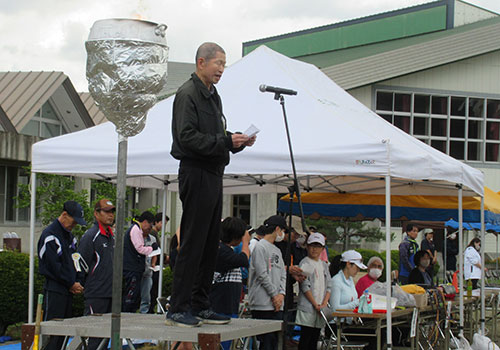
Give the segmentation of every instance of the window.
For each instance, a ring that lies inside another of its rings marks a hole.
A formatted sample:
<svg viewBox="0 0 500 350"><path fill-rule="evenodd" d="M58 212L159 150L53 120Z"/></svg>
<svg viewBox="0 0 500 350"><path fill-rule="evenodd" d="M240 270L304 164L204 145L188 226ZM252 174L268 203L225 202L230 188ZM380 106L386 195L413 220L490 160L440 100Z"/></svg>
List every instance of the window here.
<svg viewBox="0 0 500 350"><path fill-rule="evenodd" d="M478 162L500 162L500 99L496 99L474 96L465 96L458 94L419 93L408 91L389 91L381 89L376 91L376 111L382 118L427 144L457 159Z"/></svg>
<svg viewBox="0 0 500 350"><path fill-rule="evenodd" d="M66 131L55 111L51 104L47 101L42 107L22 129L21 134L29 135L34 136L38 136L44 138L48 138L61 135L66 133Z"/></svg>
<svg viewBox="0 0 500 350"><path fill-rule="evenodd" d="M16 166L12 166L0 165L0 223L6 223L27 222L29 219L29 208L17 208L17 202L15 198L18 196L19 192L18 188L19 184L28 184L28 176L25 172L24 169Z"/></svg>
<svg viewBox="0 0 500 350"><path fill-rule="evenodd" d="M250 221L250 206L251 196L249 195L233 195L232 215L235 217L238 217L242 219L248 224Z"/></svg>

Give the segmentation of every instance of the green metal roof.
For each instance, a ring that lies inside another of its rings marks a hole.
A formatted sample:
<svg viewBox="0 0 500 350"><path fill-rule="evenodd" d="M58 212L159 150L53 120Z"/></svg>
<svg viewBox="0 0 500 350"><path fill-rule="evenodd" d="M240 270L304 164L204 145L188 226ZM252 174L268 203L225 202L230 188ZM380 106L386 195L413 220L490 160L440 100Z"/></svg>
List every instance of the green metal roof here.
<svg viewBox="0 0 500 350"><path fill-rule="evenodd" d="M243 43L243 55L247 54L259 46L263 44L274 50L290 57L297 57L318 54L329 51L342 49L402 38L438 31L444 30L450 27L448 14L451 8L448 0L442 0L408 8L325 26L254 41Z"/></svg>
<svg viewBox="0 0 500 350"><path fill-rule="evenodd" d="M382 53L430 41L455 35L460 33L464 33L471 30L488 26L496 23L500 23L500 17L493 18L446 30L405 38L354 47L341 50L334 50L313 55L304 56L296 58L305 62L311 63L321 68L331 66Z"/></svg>

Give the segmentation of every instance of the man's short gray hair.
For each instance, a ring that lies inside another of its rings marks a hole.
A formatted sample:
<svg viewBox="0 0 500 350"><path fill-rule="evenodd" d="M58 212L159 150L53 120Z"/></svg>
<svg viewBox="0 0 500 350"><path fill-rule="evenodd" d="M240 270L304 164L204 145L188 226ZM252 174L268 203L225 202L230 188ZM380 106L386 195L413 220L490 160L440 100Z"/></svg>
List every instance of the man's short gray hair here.
<svg viewBox="0 0 500 350"><path fill-rule="evenodd" d="M378 261L381 263L383 268L384 268L384 263L382 259L380 257L376 256L372 256L368 261L367 266L369 267L373 262Z"/></svg>
<svg viewBox="0 0 500 350"><path fill-rule="evenodd" d="M217 44L212 42L206 42L202 44L201 44L199 48L197 50L195 59L195 63L197 63L199 58L204 58L205 60L209 60L215 57L218 51L224 54L225 54L225 52L223 48Z"/></svg>

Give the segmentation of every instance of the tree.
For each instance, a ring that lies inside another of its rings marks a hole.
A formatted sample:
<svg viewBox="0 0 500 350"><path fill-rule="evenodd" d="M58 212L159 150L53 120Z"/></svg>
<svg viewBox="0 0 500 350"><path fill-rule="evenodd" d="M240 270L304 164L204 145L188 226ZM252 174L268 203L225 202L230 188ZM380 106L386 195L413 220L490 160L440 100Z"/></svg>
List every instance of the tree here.
<svg viewBox="0 0 500 350"><path fill-rule="evenodd" d="M385 238L385 233L381 231L379 227L367 227L366 223L359 221L351 221L344 219L340 221L335 221L325 218L313 219L307 218L305 223L309 226L315 226L319 232L326 234L329 241L334 242L343 242L343 252L349 248L351 238L357 237L358 238L364 238L366 241L373 242L379 241ZM394 237L392 232L391 237L391 241Z"/></svg>
<svg viewBox="0 0 500 350"><path fill-rule="evenodd" d="M95 202L103 198L107 198L115 202L116 198L116 188L113 184L102 181L92 180L91 186L95 199L93 203L89 203L89 194L87 190L75 191L75 177L40 173L37 176L36 201L35 203L37 216L40 219L43 226L48 225L61 214L64 202L71 200L78 202L83 208L86 222L90 225L94 222L94 218L93 214ZM25 208L30 206L31 189L30 184L19 184L19 196L16 198L18 207ZM75 236L81 237L87 228L78 225L71 231ZM32 169L28 166L25 170L29 173Z"/></svg>

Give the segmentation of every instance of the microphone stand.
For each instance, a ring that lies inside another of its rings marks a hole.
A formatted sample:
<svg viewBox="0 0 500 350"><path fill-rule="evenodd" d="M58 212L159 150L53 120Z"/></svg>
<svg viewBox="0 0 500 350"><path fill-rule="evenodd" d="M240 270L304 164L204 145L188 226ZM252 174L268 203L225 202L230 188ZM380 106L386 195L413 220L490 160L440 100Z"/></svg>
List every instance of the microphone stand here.
<svg viewBox="0 0 500 350"><path fill-rule="evenodd" d="M292 221L292 204L294 195L294 191L296 193L298 202L302 227L304 232L308 232L304 222L304 216L300 188L297 176L292 146L287 117L285 106L285 99L281 93L275 92L274 99L279 101L282 108L284 122L287 138L290 157L293 175L293 185L289 187L290 199L289 226L291 229ZM287 270L285 291L286 291L283 318L283 333L285 338L288 324L288 317L287 317L289 306L289 293L293 293L293 290L288 288L288 282L291 277L289 271L291 263L290 252L291 254L291 237L292 233L290 229L287 246L287 252L285 257L286 269ZM283 340L283 350L286 350L285 342Z"/></svg>

